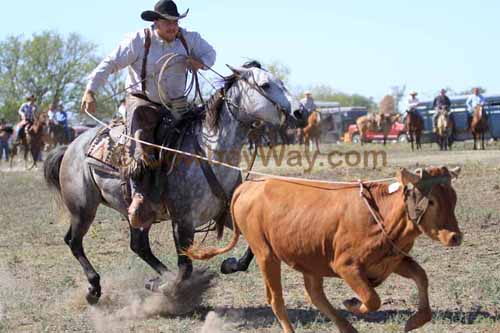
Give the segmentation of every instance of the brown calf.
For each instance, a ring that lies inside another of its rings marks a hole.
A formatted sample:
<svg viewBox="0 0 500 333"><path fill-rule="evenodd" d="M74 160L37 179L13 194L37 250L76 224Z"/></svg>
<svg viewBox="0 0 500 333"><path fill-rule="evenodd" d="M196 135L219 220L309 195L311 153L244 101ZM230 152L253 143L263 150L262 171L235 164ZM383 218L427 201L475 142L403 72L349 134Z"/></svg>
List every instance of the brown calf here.
<svg viewBox="0 0 500 333"><path fill-rule="evenodd" d="M417 175L403 169L397 175L399 182L391 185L376 183L361 187L269 179L245 182L236 191L231 205L235 235L229 245L221 249L205 249L191 248L186 252L191 258L205 260L228 251L236 245L241 231L255 255L266 285L267 299L285 332L293 332L282 297L281 272L281 261L303 274L306 292L310 301L343 332L357 332L329 303L323 291L323 277L338 277L343 279L360 298L343 302L348 310L356 314L362 314L379 309L381 301L374 288L379 286L392 272L416 282L419 295L419 309L406 324L405 331L416 329L432 319L428 296L428 281L425 271L407 254L413 246L415 239L423 233L447 246L459 246L462 238L454 212L457 198L450 181L457 177L460 169L450 171L445 167L422 171Z"/></svg>

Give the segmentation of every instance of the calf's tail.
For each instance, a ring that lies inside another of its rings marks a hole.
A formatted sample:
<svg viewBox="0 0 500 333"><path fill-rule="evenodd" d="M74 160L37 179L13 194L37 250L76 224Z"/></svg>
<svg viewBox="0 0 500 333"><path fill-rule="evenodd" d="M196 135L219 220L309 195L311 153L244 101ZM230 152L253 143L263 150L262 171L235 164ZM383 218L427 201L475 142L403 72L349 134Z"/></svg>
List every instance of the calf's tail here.
<svg viewBox="0 0 500 333"><path fill-rule="evenodd" d="M222 248L209 247L204 249L197 245L193 245L185 251L185 255L194 260L208 260L218 255L226 253L233 249L236 245L239 239L240 233L234 213L234 205L240 193L236 191L233 198L231 206L231 212L233 223L233 237L228 245Z"/></svg>

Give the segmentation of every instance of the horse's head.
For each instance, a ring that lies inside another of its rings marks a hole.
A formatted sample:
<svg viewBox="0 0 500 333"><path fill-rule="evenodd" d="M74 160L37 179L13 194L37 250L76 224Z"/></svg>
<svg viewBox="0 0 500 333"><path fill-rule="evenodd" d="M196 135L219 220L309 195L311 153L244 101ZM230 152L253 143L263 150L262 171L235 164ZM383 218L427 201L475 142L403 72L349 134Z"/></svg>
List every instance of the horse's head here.
<svg viewBox="0 0 500 333"><path fill-rule="evenodd" d="M257 67L245 68L237 68L229 67L237 79L236 85L238 86L240 92L239 96L240 120L244 122L262 122L271 125L283 126L284 124L302 127L307 124L307 112L303 106L295 99L291 95L284 85L282 81L266 70Z"/></svg>

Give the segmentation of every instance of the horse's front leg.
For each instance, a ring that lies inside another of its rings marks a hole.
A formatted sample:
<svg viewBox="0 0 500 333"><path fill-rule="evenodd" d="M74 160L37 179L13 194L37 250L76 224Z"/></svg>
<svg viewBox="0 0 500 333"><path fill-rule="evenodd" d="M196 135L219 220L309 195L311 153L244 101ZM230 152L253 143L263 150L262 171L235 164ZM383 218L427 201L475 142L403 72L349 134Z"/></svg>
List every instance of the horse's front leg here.
<svg viewBox="0 0 500 333"><path fill-rule="evenodd" d="M194 228L192 222L181 219L176 219L172 218L172 223L174 239L177 253L178 257L178 270L179 268L177 279L178 282L188 279L191 275L193 271L193 266L192 261L190 258L183 254L185 250L192 246L194 239Z"/></svg>

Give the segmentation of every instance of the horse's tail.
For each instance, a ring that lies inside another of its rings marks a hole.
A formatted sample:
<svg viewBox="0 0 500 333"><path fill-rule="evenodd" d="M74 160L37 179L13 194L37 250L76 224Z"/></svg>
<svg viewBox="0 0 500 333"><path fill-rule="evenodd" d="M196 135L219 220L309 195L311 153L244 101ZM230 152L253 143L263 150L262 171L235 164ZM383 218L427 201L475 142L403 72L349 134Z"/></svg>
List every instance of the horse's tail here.
<svg viewBox="0 0 500 333"><path fill-rule="evenodd" d="M59 175L60 168L63 157L67 149L67 146L59 146L53 150L48 154L44 163L44 176L46 183L50 189L56 190L59 194L61 190Z"/></svg>
<svg viewBox="0 0 500 333"><path fill-rule="evenodd" d="M235 217L233 210L236 201L240 194L238 190L234 194L232 201L231 208L231 212L233 223L233 230L234 234L232 239L228 245L222 248L207 248L203 249L198 246L200 245L194 245L187 249L184 254L190 258L196 260L208 260L218 255L228 252L233 249L236 245L239 239L240 233Z"/></svg>

